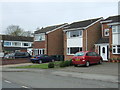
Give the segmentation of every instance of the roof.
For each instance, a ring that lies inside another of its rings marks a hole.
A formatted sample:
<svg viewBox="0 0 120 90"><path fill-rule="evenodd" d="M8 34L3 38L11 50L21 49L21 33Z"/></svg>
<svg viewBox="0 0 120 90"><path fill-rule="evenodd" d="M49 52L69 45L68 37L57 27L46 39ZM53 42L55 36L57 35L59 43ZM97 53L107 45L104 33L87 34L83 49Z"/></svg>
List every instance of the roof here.
<svg viewBox="0 0 120 90"><path fill-rule="evenodd" d="M33 37L29 37L21 36L16 36L6 35L2 35L2 40L11 41L24 41L33 42Z"/></svg>
<svg viewBox="0 0 120 90"><path fill-rule="evenodd" d="M36 34L43 33L47 33L45 32L51 31L62 26L66 24L67 23L58 25L51 26L47 26L49 27L42 28L34 32Z"/></svg>
<svg viewBox="0 0 120 90"><path fill-rule="evenodd" d="M97 43L97 44L108 43L109 43L109 38L101 38Z"/></svg>
<svg viewBox="0 0 120 90"><path fill-rule="evenodd" d="M100 19L102 18L97 18L95 19L91 19L82 21L74 22L66 26L68 27L64 28L66 29L79 28L87 27L89 25L95 22Z"/></svg>
<svg viewBox="0 0 120 90"><path fill-rule="evenodd" d="M117 16L111 16L107 18L104 20L103 21L113 20L110 22L114 23L112 22L116 22L120 21L120 15L115 15Z"/></svg>

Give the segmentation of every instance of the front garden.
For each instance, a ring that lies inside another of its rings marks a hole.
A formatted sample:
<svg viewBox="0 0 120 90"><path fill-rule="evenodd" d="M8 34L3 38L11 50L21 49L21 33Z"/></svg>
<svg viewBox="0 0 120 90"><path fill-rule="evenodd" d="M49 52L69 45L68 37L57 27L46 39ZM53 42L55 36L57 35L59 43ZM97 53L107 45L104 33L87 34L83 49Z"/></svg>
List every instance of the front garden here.
<svg viewBox="0 0 120 90"><path fill-rule="evenodd" d="M67 61L69 60L65 61L58 61L46 63L38 64L33 65L23 66L13 67L15 68L19 68L17 69L23 68L21 69L26 68L36 68L40 69L38 68L42 69L55 68L62 68L70 66L72 66L72 60Z"/></svg>

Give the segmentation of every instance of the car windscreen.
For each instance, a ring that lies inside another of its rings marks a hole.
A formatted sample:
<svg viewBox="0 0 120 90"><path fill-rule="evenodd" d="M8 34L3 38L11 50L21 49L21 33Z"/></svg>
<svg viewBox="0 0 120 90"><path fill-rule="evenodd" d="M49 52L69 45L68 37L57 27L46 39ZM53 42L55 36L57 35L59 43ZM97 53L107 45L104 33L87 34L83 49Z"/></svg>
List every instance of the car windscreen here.
<svg viewBox="0 0 120 90"><path fill-rule="evenodd" d="M74 55L75 56L84 56L85 53L83 52L79 52Z"/></svg>

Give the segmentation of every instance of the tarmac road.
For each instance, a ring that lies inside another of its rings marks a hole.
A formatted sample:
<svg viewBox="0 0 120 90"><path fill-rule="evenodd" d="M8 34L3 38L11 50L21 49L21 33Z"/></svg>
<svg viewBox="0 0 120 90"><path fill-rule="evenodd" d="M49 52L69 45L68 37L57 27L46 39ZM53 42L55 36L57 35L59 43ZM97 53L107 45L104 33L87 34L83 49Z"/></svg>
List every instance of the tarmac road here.
<svg viewBox="0 0 120 90"><path fill-rule="evenodd" d="M3 78L11 82L14 82L14 86L19 88L22 87L18 85L20 85L27 86L25 87L32 88L118 88L118 83L107 82L98 80L83 79L77 78L66 76L60 76L54 75L49 72L43 72L45 73L41 72L3 72L2 75ZM9 88L7 87L11 86L7 84L8 83L3 82L3 87ZM13 88L12 85L11 88Z"/></svg>

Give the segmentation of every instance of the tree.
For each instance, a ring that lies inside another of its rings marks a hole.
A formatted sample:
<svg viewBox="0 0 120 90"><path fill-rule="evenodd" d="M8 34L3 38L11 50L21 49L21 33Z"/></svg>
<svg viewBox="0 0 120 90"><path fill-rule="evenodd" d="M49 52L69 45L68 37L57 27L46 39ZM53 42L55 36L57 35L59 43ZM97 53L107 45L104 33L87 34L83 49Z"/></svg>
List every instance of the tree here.
<svg viewBox="0 0 120 90"><path fill-rule="evenodd" d="M17 36L23 36L24 30L17 25L12 25L8 26L5 33L8 35Z"/></svg>
<svg viewBox="0 0 120 90"><path fill-rule="evenodd" d="M25 31L17 25L12 25L8 26L5 32L7 35L18 36L24 36L28 37L32 36L32 32L30 31Z"/></svg>

